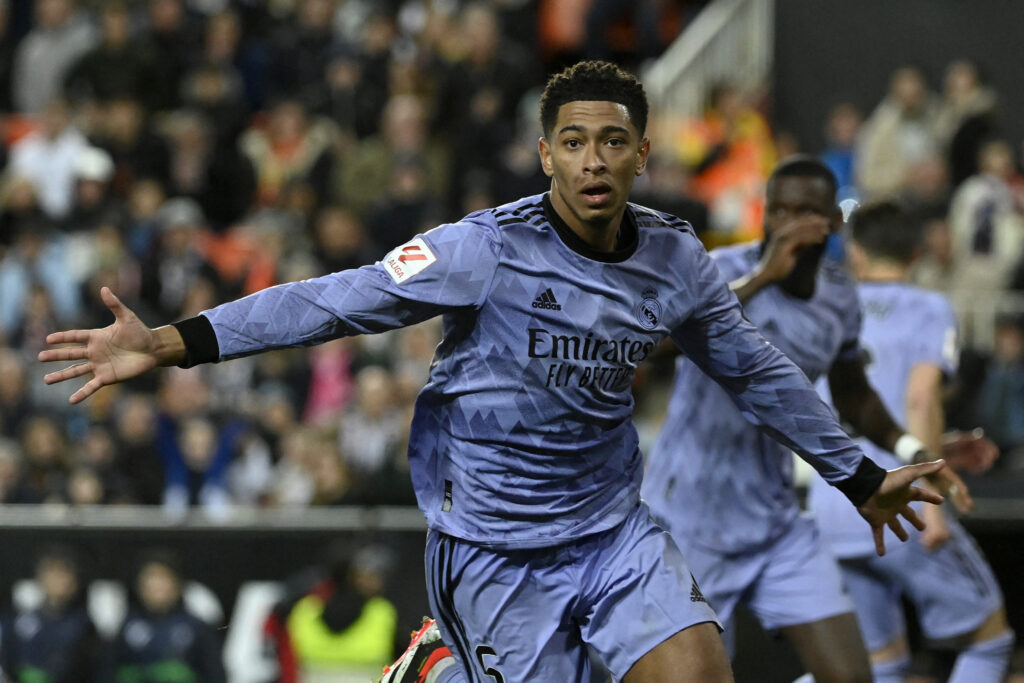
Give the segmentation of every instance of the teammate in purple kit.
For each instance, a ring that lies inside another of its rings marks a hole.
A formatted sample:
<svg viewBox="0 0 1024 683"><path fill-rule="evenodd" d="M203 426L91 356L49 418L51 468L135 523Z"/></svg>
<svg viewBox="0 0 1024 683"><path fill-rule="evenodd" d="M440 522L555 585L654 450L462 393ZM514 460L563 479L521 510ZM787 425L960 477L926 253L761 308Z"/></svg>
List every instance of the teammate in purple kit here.
<svg viewBox="0 0 1024 683"><path fill-rule="evenodd" d="M643 172L648 156L646 97L638 81L609 63L583 62L550 79L542 99L540 157L552 184L549 192L478 212L418 236L372 265L270 288L167 326L149 329L106 288L100 292L116 319L108 328L52 333L47 343L73 345L42 351L40 361L83 361L47 376L47 383L91 376L70 400L79 403L100 388L161 366L214 362L284 347L311 345L342 336L385 331L442 315L444 334L413 416L409 453L414 488L429 528L426 553L428 596L438 624L426 624L401 660L386 672L385 681L587 681L589 647L615 677L628 682L677 680L681 671L697 681L728 681L732 678L716 620L669 535L653 523L639 495L643 461L633 423L630 384L637 366L657 343L669 335L755 418L768 425L850 498L880 538L886 524L906 537L897 515L922 525L908 502L942 498L909 485L915 477L943 470L943 462L928 463L887 472L869 462L842 430L802 373L746 321L734 297L686 222L627 202L634 178Z"/></svg>
<svg viewBox="0 0 1024 683"><path fill-rule="evenodd" d="M949 681L953 683L998 683L1003 680L1015 638L1008 624L1000 590L991 569L967 532L940 507L929 506L922 511L929 527L922 533L912 532L912 540L877 558L861 521L848 515L849 505L818 477L812 478L807 505L818 522L824 540L838 558L871 659L875 683L897 683L905 678L910 660L901 596L914 604L922 632L933 643L959 650ZM895 203L881 202L859 208L850 218L849 260L858 284L863 323L860 340L865 353L868 378L891 413L906 423L911 433L931 452L940 452L944 425L942 397L943 382L955 375L958 359L957 320L945 296L909 284L909 271L920 240L920 230L911 217ZM858 441L874 461L884 467L898 467L903 463L894 455L863 439Z"/></svg>
<svg viewBox="0 0 1024 683"><path fill-rule="evenodd" d="M767 629L780 631L792 642L805 665L817 681L870 681L870 664L836 563L822 543L812 520L802 517L792 481L791 434L761 420L752 420L748 409L734 400L725 384L713 380L695 364L693 355L685 354L677 360L675 382L662 430L650 455L642 493L659 523L672 533L706 595L726 628L724 636L731 650L733 643L731 623L736 606L744 602ZM860 318L854 282L841 267L822 257L827 237L841 224L834 175L813 157L797 156L784 160L775 168L766 186L765 241L715 249L711 257L742 303L745 315L812 380L827 375L841 417L873 440L891 449L904 436L864 377L859 344ZM956 475L945 469L939 486L959 485L952 492L959 505L969 505L965 487ZM791 397L779 394L779 406L788 411Z"/></svg>

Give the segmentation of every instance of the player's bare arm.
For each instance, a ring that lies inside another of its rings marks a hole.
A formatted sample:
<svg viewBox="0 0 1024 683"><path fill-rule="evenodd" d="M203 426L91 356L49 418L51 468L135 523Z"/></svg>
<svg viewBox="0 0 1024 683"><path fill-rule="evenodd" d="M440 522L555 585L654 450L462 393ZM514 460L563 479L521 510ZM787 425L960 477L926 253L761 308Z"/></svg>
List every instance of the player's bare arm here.
<svg viewBox="0 0 1024 683"><path fill-rule="evenodd" d="M834 363L829 373L829 383L834 403L842 420L850 424L855 431L882 448L899 455L897 444L908 432L897 424L867 379L862 360L840 360ZM930 482L945 496L949 496L959 510L966 513L973 505L966 487L958 475L950 467L943 467L929 473ZM911 461L917 463L934 460L936 456L924 446Z"/></svg>
<svg viewBox="0 0 1024 683"><path fill-rule="evenodd" d="M86 399L102 387L138 376L156 367L177 365L185 360L185 344L176 328L169 325L152 329L147 326L106 286L99 291L102 299L116 319L108 327L86 330L70 330L52 333L46 337L47 344L60 347L41 351L38 356L39 361L75 362L69 367L47 374L44 379L48 385L91 374L92 378L69 398L70 403L76 404Z"/></svg>

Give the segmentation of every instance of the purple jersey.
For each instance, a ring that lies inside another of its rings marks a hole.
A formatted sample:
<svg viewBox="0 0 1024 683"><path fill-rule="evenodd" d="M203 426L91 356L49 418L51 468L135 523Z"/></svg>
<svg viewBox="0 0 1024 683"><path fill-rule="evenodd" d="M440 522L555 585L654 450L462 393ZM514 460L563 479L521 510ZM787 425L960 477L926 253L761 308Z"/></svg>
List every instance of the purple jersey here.
<svg viewBox="0 0 1024 683"><path fill-rule="evenodd" d="M863 282L859 286L863 324L861 343L865 351L867 377L891 415L902 425L906 420L906 386L913 368L921 363L936 366L948 377L955 373L958 358L957 321L950 305L943 295L901 282ZM871 531L843 497L815 476L811 483L808 505L821 526L823 537L839 557L867 556L875 554ZM868 456L883 468L891 469L904 465L895 456L863 438L858 440ZM822 396L831 397L826 387L821 387ZM903 525L913 532L912 526Z"/></svg>
<svg viewBox="0 0 1024 683"><path fill-rule="evenodd" d="M536 195L438 227L395 249L378 264L275 287L204 312L216 338L216 358L227 359L279 347L308 345L345 335L379 332L443 314L444 338L436 350L429 382L417 399L409 449L412 477L419 504L431 528L465 540L494 547L545 547L617 526L638 506L642 460L631 416L633 405L630 387L636 367L665 335L671 335L697 364L726 387L745 412L785 437L792 448L809 454L827 479L873 489L881 479L861 476L862 453L841 430L804 376L745 320L737 301L687 224L633 204L626 211L617 251L605 253L588 248L556 215L546 195Z"/></svg>
<svg viewBox="0 0 1024 683"><path fill-rule="evenodd" d="M779 433L775 426L752 421L725 390L700 371L686 356L677 360L675 384L661 432L650 455L643 493L653 512L685 548L692 543L723 553L739 552L762 546L786 531L800 511L792 485L792 449L789 432ZM762 290L746 302L743 312L770 342L793 360L812 380L826 373L836 359L856 357L860 352L857 340L860 324L855 285L846 272L829 260L823 260L817 278L814 296L807 300L795 298L776 285ZM725 281L732 281L752 271L760 257L760 242L715 249L712 255ZM797 402L781 400L778 409L788 412ZM800 417L796 422L802 430L817 431Z"/></svg>

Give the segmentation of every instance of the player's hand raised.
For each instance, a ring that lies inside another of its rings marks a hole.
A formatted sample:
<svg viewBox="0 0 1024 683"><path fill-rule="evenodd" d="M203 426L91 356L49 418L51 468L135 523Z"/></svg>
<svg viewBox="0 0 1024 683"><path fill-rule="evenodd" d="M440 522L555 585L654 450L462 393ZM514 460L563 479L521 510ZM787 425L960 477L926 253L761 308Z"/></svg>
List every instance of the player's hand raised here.
<svg viewBox="0 0 1024 683"><path fill-rule="evenodd" d="M759 264L760 276L771 283L788 277L795 267L801 250L808 246L825 242L830 232L830 224L826 217L818 215L810 215L793 220L775 231L767 243Z"/></svg>
<svg viewBox="0 0 1024 683"><path fill-rule="evenodd" d="M47 336L46 343L50 345L72 344L61 348L43 350L38 355L39 361L84 361L45 375L44 380L48 385L87 375L92 378L69 398L70 403L76 404L86 399L102 387L135 377L161 364L161 350L166 344L161 335L148 327L105 286L100 291L101 299L114 315L116 321L107 327L88 330L71 330L52 333Z"/></svg>
<svg viewBox="0 0 1024 683"><path fill-rule="evenodd" d="M905 466L889 471L878 489L858 510L872 528L877 554L885 555L884 530L887 525L902 542L908 540L909 536L898 518L902 516L916 528L923 531L925 524L909 504L915 501L922 501L935 504L943 503L942 496L912 485L913 481L920 477L933 475L945 467L944 460L935 461Z"/></svg>

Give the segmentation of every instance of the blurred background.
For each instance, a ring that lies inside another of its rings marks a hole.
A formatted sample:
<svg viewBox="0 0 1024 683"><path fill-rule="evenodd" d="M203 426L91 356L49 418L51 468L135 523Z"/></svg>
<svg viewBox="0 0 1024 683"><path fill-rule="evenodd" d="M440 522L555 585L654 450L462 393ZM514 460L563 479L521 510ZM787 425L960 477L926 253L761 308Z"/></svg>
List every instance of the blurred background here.
<svg viewBox="0 0 1024 683"><path fill-rule="evenodd" d="M970 478L979 508L966 520L1002 580L1012 625L1024 633L1024 602L1018 566L1024 523L1024 101L1017 43L1024 5L1008 0L862 0L488 0L0 0L0 580L3 667L13 680L67 680L73 670L92 680L146 680L162 671L203 681L367 681L401 649L427 609L422 571L423 525L408 478L405 450L412 401L425 380L440 330L436 320L401 331L185 370L171 369L104 390L79 407L67 405L72 386L46 387L36 355L50 331L110 323L97 291L107 284L150 325L172 321L273 284L370 263L423 229L548 187L537 158L537 102L547 76L582 58L611 59L641 76L652 102L652 159L631 198L690 220L708 247L759 238L765 177L777 160L797 151L820 155L839 177L842 200L899 195L927 226L914 280L949 294L961 319L961 374L948 393L947 420L951 428L983 427L1003 452L993 471ZM800 672L791 652L743 620L736 670L738 680L790 681ZM667 372L641 371L635 389L642 442L651 443L661 421ZM943 654L918 650L920 680L941 680ZM841 235L829 250L842 259Z"/></svg>

